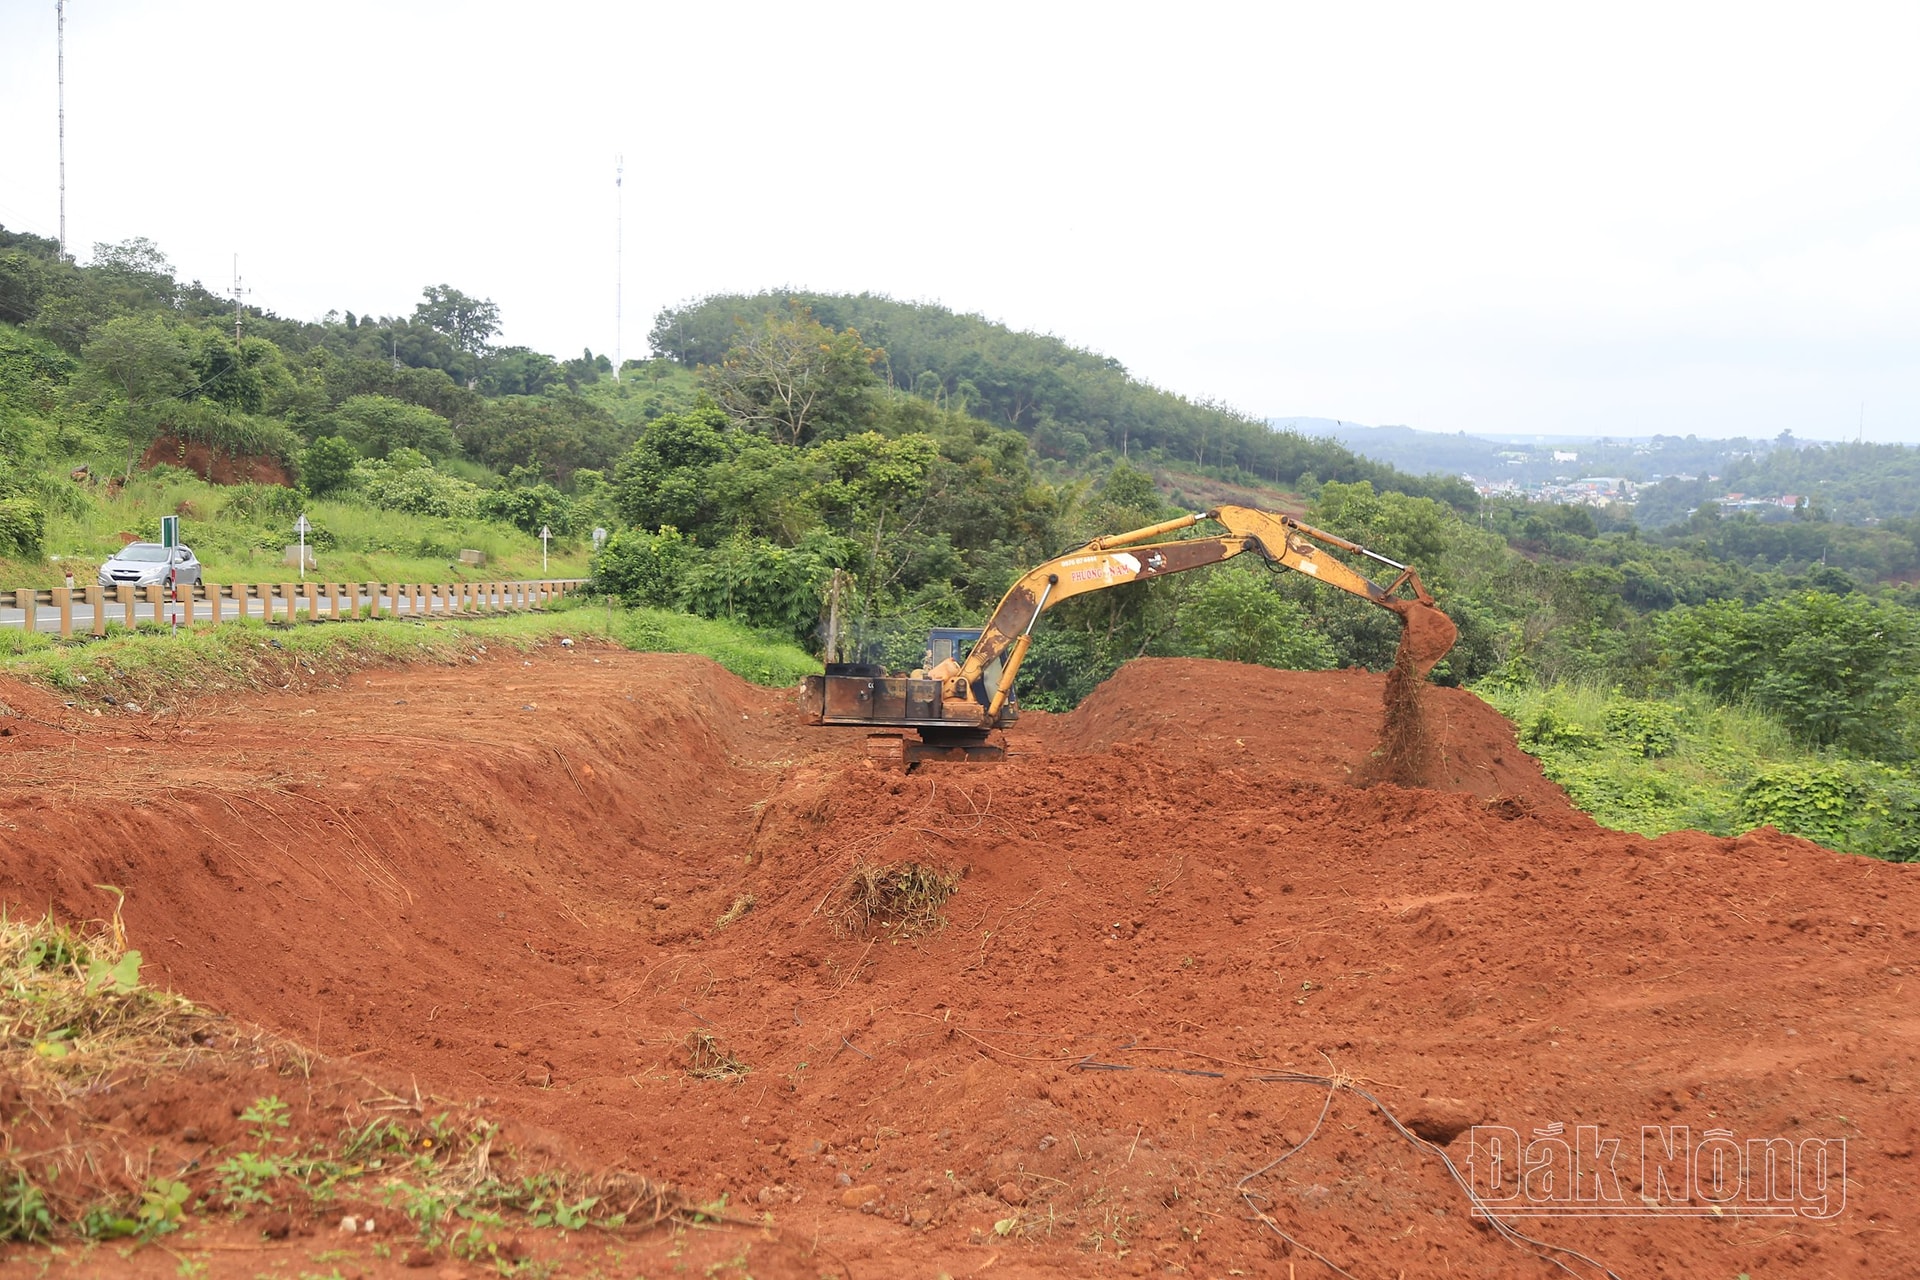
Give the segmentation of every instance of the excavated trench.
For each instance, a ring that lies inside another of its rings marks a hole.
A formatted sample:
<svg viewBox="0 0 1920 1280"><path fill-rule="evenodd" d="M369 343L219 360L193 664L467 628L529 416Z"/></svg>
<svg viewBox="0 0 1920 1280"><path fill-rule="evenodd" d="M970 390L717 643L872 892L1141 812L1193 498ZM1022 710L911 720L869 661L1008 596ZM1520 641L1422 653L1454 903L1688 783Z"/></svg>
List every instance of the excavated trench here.
<svg viewBox="0 0 1920 1280"><path fill-rule="evenodd" d="M1572 1216L1564 1178L1490 1205L1548 1210L1515 1226L1627 1274L1912 1274L1920 1265L1914 1234L1916 1022L1910 995L1920 891L1913 869L1842 856L1775 833L1647 839L1598 829L1543 779L1499 715L1464 691L1426 691L1420 789L1358 785L1378 770L1385 678L1360 672L1294 673L1183 659L1131 663L1069 716L1023 718L1006 764L886 774L865 767L859 734L798 727L784 694L748 686L701 659L582 649L459 667L362 672L340 686L201 704L158 718L81 716L16 685L0 699L25 714L0 744L0 895L10 910L102 916L101 883L126 890L125 925L154 977L213 1007L449 1099L485 1096L582 1161L625 1164L770 1217L774 1231L826 1247L848 1274L1024 1275L1314 1273L1316 1252L1356 1275L1550 1275L1554 1268L1477 1219L1440 1155L1491 1196L1485 1144L1505 1136L1549 1162L1566 1134L1625 1143L1608 1172L1623 1216ZM1787 1140L1828 1162L1773 1218L1700 1190L1642 1182L1644 1126ZM840 897L855 870L911 866L955 877L938 931L850 925ZM695 1047L724 1050L747 1074L700 1079Z"/></svg>

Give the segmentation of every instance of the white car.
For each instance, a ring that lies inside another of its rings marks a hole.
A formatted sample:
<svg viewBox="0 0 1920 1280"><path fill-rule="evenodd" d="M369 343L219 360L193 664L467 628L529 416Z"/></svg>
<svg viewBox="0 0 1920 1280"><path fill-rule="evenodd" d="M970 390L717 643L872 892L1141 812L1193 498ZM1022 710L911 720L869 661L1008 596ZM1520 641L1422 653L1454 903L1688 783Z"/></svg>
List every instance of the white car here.
<svg viewBox="0 0 1920 1280"><path fill-rule="evenodd" d="M151 585L165 585L174 580L185 586L201 583L201 566L190 547L175 547L170 560L166 547L155 543L136 542L128 545L100 566L98 584L110 592L123 583L141 590Z"/></svg>

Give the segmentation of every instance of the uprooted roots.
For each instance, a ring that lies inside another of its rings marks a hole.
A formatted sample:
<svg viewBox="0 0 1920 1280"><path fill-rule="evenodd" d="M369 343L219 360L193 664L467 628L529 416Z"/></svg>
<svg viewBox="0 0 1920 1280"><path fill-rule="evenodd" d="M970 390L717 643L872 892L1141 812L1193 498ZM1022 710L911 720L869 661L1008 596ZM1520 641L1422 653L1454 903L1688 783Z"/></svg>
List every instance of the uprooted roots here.
<svg viewBox="0 0 1920 1280"><path fill-rule="evenodd" d="M745 1078L751 1070L732 1050L721 1044L715 1036L705 1031L695 1030L688 1034L683 1043L689 1062L686 1074L691 1078L705 1080L736 1081Z"/></svg>
<svg viewBox="0 0 1920 1280"><path fill-rule="evenodd" d="M862 862L853 868L835 895L839 907L834 916L836 928L843 933L860 935L876 925L896 938L918 936L935 932L945 924L940 909L958 886L958 875L913 863L879 865Z"/></svg>

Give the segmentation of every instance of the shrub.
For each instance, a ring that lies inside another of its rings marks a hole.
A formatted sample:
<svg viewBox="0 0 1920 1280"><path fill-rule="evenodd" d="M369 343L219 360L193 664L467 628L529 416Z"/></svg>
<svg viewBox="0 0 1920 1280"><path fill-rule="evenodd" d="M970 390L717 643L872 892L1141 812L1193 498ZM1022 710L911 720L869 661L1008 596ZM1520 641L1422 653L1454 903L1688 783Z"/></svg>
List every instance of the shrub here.
<svg viewBox="0 0 1920 1280"><path fill-rule="evenodd" d="M1634 753L1647 758L1670 756L1679 745L1681 734L1680 718L1673 708L1665 704L1641 701L1623 701L1609 706L1606 713L1605 730L1607 738L1621 744Z"/></svg>
<svg viewBox="0 0 1920 1280"><path fill-rule="evenodd" d="M10 552L21 555L38 555L44 542L46 527L46 512L39 502L29 497L0 498L0 552Z"/></svg>
<svg viewBox="0 0 1920 1280"><path fill-rule="evenodd" d="M1780 765L1758 774L1742 791L1740 800L1743 819L1754 824L1767 824L1832 848L1902 861L1920 860L1920 783L1899 771L1878 763L1837 761L1828 763Z"/></svg>
<svg viewBox="0 0 1920 1280"><path fill-rule="evenodd" d="M352 443L339 437L321 437L308 446L301 455L299 468L304 487L311 496L322 496L341 490L351 481L353 466L360 456Z"/></svg>
<svg viewBox="0 0 1920 1280"><path fill-rule="evenodd" d="M366 459L353 466L354 483L370 505L381 509L428 516L471 518L477 514L482 491L475 484L438 472L412 449L397 449L389 459Z"/></svg>
<svg viewBox="0 0 1920 1280"><path fill-rule="evenodd" d="M489 518L507 521L528 534L537 535L541 527L548 527L554 537L570 535L574 528L574 502L550 484L539 483L528 487L491 490L480 498L480 513Z"/></svg>
<svg viewBox="0 0 1920 1280"><path fill-rule="evenodd" d="M1537 754L1544 750L1555 750L1563 752L1578 752L1592 749L1599 742L1595 735L1549 706L1543 706L1520 728L1519 739L1522 746Z"/></svg>
<svg viewBox="0 0 1920 1280"><path fill-rule="evenodd" d="M801 640L810 638L818 627L825 585L833 567L819 549L806 544L788 549L764 539L736 534L690 563L683 576L681 592L684 605L703 617L732 619L757 628L768 628Z"/></svg>
<svg viewBox="0 0 1920 1280"><path fill-rule="evenodd" d="M635 528L615 533L591 563L595 592L615 594L628 604L658 607L674 607L679 600L684 573L695 547L669 525L655 535Z"/></svg>
<svg viewBox="0 0 1920 1280"><path fill-rule="evenodd" d="M276 485L244 485L230 488L218 514L223 518L244 521L259 519L280 519L290 523L300 513L301 495L295 491Z"/></svg>

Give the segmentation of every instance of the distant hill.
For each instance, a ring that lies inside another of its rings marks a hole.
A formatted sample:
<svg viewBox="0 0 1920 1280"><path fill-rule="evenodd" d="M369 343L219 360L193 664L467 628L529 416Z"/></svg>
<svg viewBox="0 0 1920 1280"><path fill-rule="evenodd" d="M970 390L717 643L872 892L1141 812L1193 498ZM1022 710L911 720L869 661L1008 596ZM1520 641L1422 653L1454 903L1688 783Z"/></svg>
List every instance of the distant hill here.
<svg viewBox="0 0 1920 1280"><path fill-rule="evenodd" d="M1425 432L1402 426L1368 426L1317 418L1282 418L1269 420L1277 427L1289 427L1337 441L1362 456L1416 475L1479 476L1506 468L1506 460L1498 455L1507 447L1482 437Z"/></svg>
<svg viewBox="0 0 1920 1280"><path fill-rule="evenodd" d="M1511 480L1523 484L1598 475L1624 477L1637 483L1651 483L1670 476L1720 474L1735 463L1763 457L1782 447L1796 447L1805 442L1742 438L1706 441L1692 436L1556 436L1540 434L1482 434L1429 432L1402 426L1367 426L1318 418L1269 418L1276 426L1291 427L1336 441L1364 457L1416 475L1469 476L1480 482Z"/></svg>
<svg viewBox="0 0 1920 1280"><path fill-rule="evenodd" d="M1252 417L1222 404L1191 400L1133 377L1119 361L1048 335L1017 331L981 316L865 293L854 295L772 290L755 294L713 296L661 312L649 335L654 351L685 366L716 365L741 338L743 326L798 305L835 330L857 329L864 344L885 349L879 371L890 386L1024 434L1040 458L1078 469L1102 470L1104 460L1124 457L1151 469L1166 466L1215 475L1220 481L1292 488L1305 476L1318 481L1370 481L1377 487L1471 505L1472 489L1456 481L1426 479L1362 457L1338 442Z"/></svg>

